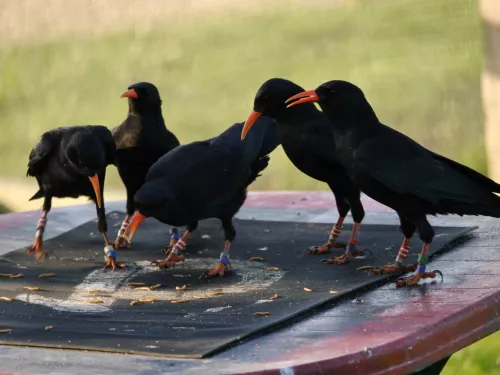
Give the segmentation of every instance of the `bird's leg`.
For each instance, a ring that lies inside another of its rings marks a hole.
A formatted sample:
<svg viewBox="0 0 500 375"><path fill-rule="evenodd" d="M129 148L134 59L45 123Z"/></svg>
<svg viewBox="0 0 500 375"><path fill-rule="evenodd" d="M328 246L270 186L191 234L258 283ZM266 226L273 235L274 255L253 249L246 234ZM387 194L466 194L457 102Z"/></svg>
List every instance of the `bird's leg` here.
<svg viewBox="0 0 500 375"><path fill-rule="evenodd" d="M164 252L168 254L172 250L179 240L180 240L181 236L177 227L173 226L170 230L170 242L168 246L164 248L163 249Z"/></svg>
<svg viewBox="0 0 500 375"><path fill-rule="evenodd" d="M123 221L117 235L117 237L114 243L114 247L115 249L124 248L130 247L130 242L124 235L129 225L130 219L131 219L131 215L127 215Z"/></svg>
<svg viewBox="0 0 500 375"><path fill-rule="evenodd" d="M365 255L365 250L356 248L357 244L357 236L360 225L360 222L355 222L352 230L351 235L346 248L346 252L342 255L338 257L334 257L324 260L325 263L330 264L343 264L348 263L350 258L361 256Z"/></svg>
<svg viewBox="0 0 500 375"><path fill-rule="evenodd" d="M104 255L105 253L104 259L105 263L104 270L111 269L114 271L118 268L118 269L122 269L126 268L126 265L117 263L117 253L114 248L113 244L110 243L106 232L102 232L102 234L104 238L106 244L104 248Z"/></svg>
<svg viewBox="0 0 500 375"><path fill-rule="evenodd" d="M40 217L37 224L36 233L35 238L34 245L26 250L27 254L34 252L35 258L35 263L40 259L46 259L47 254L43 251L43 234L46 226L47 220L47 216L50 208L47 210L44 208Z"/></svg>
<svg viewBox="0 0 500 375"><path fill-rule="evenodd" d="M337 238L340 236L342 229L343 222L345 218L344 216L339 216L337 223L333 226L327 243L321 246L313 246L308 249L308 254L322 254L329 253L332 248L345 248L348 244L345 242L336 242Z"/></svg>
<svg viewBox="0 0 500 375"><path fill-rule="evenodd" d="M414 272L416 269L416 267L412 265L410 266L403 264L405 260L408 256L410 251L409 245L411 239L405 237L400 248L394 264L389 264L381 266L375 268L371 271L372 275L377 275L399 273Z"/></svg>
<svg viewBox="0 0 500 375"><path fill-rule="evenodd" d="M161 261L159 260L153 263L160 268L166 268L175 267L175 264L179 262L184 262L185 258L182 252L185 248L187 239L191 232L189 230L184 233L182 237L177 240L168 255L165 260ZM173 227L176 229L178 228ZM172 244L172 237L171 242Z"/></svg>
<svg viewBox="0 0 500 375"><path fill-rule="evenodd" d="M437 270L430 272L426 272L426 266L428 263L428 252L430 247L430 243L424 243L422 249L421 254L418 259L418 264L416 272L412 276L398 279L396 283L397 287L410 286L414 286L419 283L420 279L431 278L435 278L439 274L442 278L443 276L441 272Z"/></svg>
<svg viewBox="0 0 500 375"><path fill-rule="evenodd" d="M229 256L229 252L231 244L231 240L226 240L223 252L220 255L220 257L216 267L212 270L208 271L204 274L206 278L210 278L218 276L222 277L223 276L225 271L229 270L231 267Z"/></svg>

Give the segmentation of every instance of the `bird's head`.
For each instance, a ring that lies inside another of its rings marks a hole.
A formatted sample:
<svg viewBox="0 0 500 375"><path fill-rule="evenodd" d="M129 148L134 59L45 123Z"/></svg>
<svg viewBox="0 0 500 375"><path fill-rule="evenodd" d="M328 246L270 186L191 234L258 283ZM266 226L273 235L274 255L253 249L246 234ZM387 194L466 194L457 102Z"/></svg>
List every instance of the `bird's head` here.
<svg viewBox="0 0 500 375"><path fill-rule="evenodd" d="M128 98L129 106L129 111L133 114L139 114L160 109L162 103L158 89L152 84L148 82L140 82L132 85L128 87L128 90L121 95L121 98Z"/></svg>
<svg viewBox="0 0 500 375"><path fill-rule="evenodd" d="M83 138L84 142L75 142L69 145L67 152L67 156L75 171L87 177L90 181L93 187L97 203L99 208L102 207L102 197L98 174L106 169L107 165L105 154L101 144L86 142L89 138Z"/></svg>
<svg viewBox="0 0 500 375"><path fill-rule="evenodd" d="M358 87L350 82L339 80L332 80L319 86L314 90L310 90L299 93L290 97L286 100L287 108L290 108L307 103L317 102L329 119L338 118L361 118L376 117L362 90Z"/></svg>
<svg viewBox="0 0 500 375"><path fill-rule="evenodd" d="M254 101L253 109L247 119L242 131L242 139L244 139L257 119L263 115L278 120L284 116L290 116L287 112L285 101L290 97L298 93L303 92L303 88L288 80L280 78L272 78L263 83L257 92ZM305 105L297 111L306 111ZM314 108L314 107L311 103L307 106Z"/></svg>

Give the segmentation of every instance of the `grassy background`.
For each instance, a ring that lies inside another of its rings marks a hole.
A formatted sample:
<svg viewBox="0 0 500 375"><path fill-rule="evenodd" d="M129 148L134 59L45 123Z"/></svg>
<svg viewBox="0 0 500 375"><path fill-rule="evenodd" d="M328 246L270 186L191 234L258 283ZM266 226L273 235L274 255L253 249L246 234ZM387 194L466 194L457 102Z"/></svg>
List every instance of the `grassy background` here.
<svg viewBox="0 0 500 375"><path fill-rule="evenodd" d="M157 84L163 97L165 121L183 143L213 136L235 122L244 120L251 109L254 95L262 82L271 77L289 78L308 89L333 78L351 80L363 89L382 121L404 132L430 148L486 173L486 161L483 142L483 119L480 96L480 74L482 66L482 35L476 0L438 0L317 1L311 2L285 0L249 2L214 0L197 12L195 7L166 14L155 12L156 3L146 0L123 17L118 13L127 1L100 2L117 6L108 10L117 20L101 22L107 16L106 9L100 9L85 25L78 17L80 10L63 9L47 16L46 24L34 23L49 6L31 11L23 0L3 0L6 11L0 18L2 30L0 50L0 182L4 190L3 200L15 210L38 207L38 201L30 205L26 201L35 190L35 182L24 178L29 151L44 131L57 126L76 124L103 124L113 128L126 117L127 103L118 96L133 82L146 80ZM498 333L454 355L445 369L445 374L500 374L500 337ZM252 189L325 189L324 185L303 175L294 168L279 149L273 155L269 170L253 185ZM123 189L112 167L106 198L123 198ZM156 17L147 17L148 6ZM11 22L21 16L26 22ZM21 29L32 23L33 29Z"/></svg>

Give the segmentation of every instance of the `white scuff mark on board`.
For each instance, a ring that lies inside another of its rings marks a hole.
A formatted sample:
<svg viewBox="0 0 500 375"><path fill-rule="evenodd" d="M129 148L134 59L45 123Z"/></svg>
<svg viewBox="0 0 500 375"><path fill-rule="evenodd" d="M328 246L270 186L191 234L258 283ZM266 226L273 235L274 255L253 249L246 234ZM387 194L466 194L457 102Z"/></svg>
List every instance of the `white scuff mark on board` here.
<svg viewBox="0 0 500 375"><path fill-rule="evenodd" d="M159 301L168 301L176 299L192 299L194 295L207 294L214 292L223 291L224 295L231 294L237 294L267 288L284 276L285 271L265 272L269 265L264 262L254 262L246 260L231 260L233 275L241 280L235 283L232 275L227 284L212 286L208 284L203 287L177 291L174 286L170 288L161 288L150 291L140 291L127 286L127 282L132 278L136 278L143 274L148 274L161 271L155 266L151 265L150 261L143 261L128 263L126 269L114 272L104 271L100 268L90 272L80 284L75 287L72 294L66 299L59 299L46 296L41 292L20 294L14 298L29 303L46 306L58 311L84 313L99 313L110 312L112 304L117 300L129 300L153 296ZM183 265L193 273L201 273L214 267L215 260L210 258L191 258ZM101 294L109 295L106 297L99 297L99 294L91 295L89 291L99 290ZM99 300L103 303L96 304L88 303L92 300ZM212 296L213 300L224 296ZM168 270L164 272L176 272Z"/></svg>

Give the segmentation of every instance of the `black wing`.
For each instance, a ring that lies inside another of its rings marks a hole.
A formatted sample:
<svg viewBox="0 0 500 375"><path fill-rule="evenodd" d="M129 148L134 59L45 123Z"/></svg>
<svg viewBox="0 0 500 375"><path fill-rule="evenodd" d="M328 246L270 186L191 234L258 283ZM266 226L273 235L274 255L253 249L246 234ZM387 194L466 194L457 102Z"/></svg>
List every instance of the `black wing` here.
<svg viewBox="0 0 500 375"><path fill-rule="evenodd" d="M436 157L422 146L404 135L386 126L379 136L365 140L357 147L354 156L354 164L355 174L358 173L370 176L393 191L400 194L410 194L437 205L441 200L449 200L470 203L484 202L491 199L491 194L474 180L470 178L458 168ZM354 179L359 181L359 177Z"/></svg>
<svg viewBox="0 0 500 375"><path fill-rule="evenodd" d="M29 160L28 165L27 176L34 176L41 175L44 171L48 161L53 154L57 151L59 145L60 139L60 135L58 132L50 131L45 133L44 133L39 141L30 152Z"/></svg>

